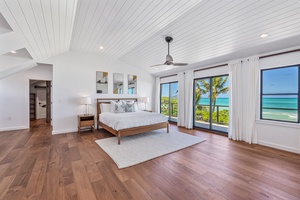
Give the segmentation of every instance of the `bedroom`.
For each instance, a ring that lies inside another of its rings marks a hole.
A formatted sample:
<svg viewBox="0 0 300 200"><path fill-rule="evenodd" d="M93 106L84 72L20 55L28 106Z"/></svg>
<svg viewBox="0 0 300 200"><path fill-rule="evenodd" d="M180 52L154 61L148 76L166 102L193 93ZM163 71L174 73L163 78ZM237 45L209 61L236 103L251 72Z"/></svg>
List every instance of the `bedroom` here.
<svg viewBox="0 0 300 200"><path fill-rule="evenodd" d="M1 131L29 129L28 110L28 86L29 79L51 80L53 89L52 134L62 134L58 138L65 137L62 133L77 132L77 115L84 112L84 108L80 103L80 98L84 96L92 97L93 103L90 107L90 111L96 114L96 99L100 97L96 92L95 76L97 71L109 71L109 79L113 81L113 73L130 74L138 75L138 94L134 97L149 97L150 102L146 104L147 109L154 111L156 99L156 77L171 75L190 70L194 70L228 63L233 60L242 60L242 68L246 68L248 64L247 58L255 55L262 56L299 49L299 1L268 1L264 4L260 1L246 1L246 5L235 2L222 1L218 2L201 1L174 1L171 5L164 1L155 2L146 1L137 9L136 19L145 21L129 21L124 24L122 35L118 40L114 40L119 35L118 28L122 28L122 24L117 23L121 16L128 10L139 6L131 1L123 5L119 1L114 8L114 13L120 10L118 17L107 18L107 24L104 23L114 5L112 0L100 22L105 26L100 30L101 26L93 26L99 17L92 20L93 24L83 22L93 17L94 9L103 9L106 2L99 1L102 6L97 7L97 1L77 1L72 2L62 1L61 12L53 13L53 24L46 27L51 21L50 8L57 10L59 5L56 1L42 1L43 10L33 1L5 1L1 0L1 13L9 25L2 28L12 30L1 34L1 43L3 48L1 53L6 54L13 50L26 49L32 58L27 55L21 57L5 55L7 59L0 64L7 62L1 70L0 90L1 94L1 114L0 127ZM298 124L278 123L273 121L265 122L258 120L256 124L259 144L296 153L299 153L300 145L299 128ZM260 64L267 68L278 67L299 64L299 52L270 57L260 60ZM164 62L167 51L167 46L164 38L168 33L175 39L170 45L171 54L176 62L190 62L188 68L180 67L169 70L162 67L157 70L148 66ZM226 66L204 71L197 78L228 74ZM228 20L231 14L234 19L243 18L238 25L232 20L232 26L227 25L221 21L219 25L216 20ZM99 50L98 33L105 35L106 43L110 43L111 47L103 44L103 50ZM150 20L149 16L156 16L162 20L160 26ZM244 35L252 42L239 40L238 34ZM177 81L175 76L161 81L168 82ZM218 139L217 136L199 132L198 134ZM243 23L249 15L253 17L251 23ZM270 36L265 38L258 37L266 31ZM146 8L145 18L137 16ZM209 50L209 45L219 48L215 51ZM106 98L118 96L111 94L100 96ZM204 13L196 17L198 8ZM203 56L194 52L207 52ZM201 30L206 31L212 35L205 35ZM132 95L125 94L121 97L132 97ZM40 65L30 69L36 62ZM140 109L144 109L144 104L140 103ZM253 30L256 20L258 27ZM112 83L107 90L112 91ZM134 27L130 26L131 22L136 23ZM247 73L243 71L243 76L247 77ZM238 12L241 7L246 10ZM204 11L212 13L207 16ZM299 158L292 154L288 155L292 157ZM87 32L88 28L95 31ZM147 11L147 2L150 6ZM266 9L268 12L259 12ZM219 31L218 27L225 28ZM191 18L195 20L188 23ZM185 24L185 29L180 28ZM193 29L195 25L199 29ZM149 30L147 26L154 29Z"/></svg>

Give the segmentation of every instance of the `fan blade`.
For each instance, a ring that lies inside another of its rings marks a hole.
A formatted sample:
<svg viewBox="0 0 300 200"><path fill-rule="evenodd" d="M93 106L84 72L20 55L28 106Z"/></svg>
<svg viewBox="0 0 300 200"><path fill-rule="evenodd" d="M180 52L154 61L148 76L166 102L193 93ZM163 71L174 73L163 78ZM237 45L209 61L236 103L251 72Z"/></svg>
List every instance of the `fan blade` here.
<svg viewBox="0 0 300 200"><path fill-rule="evenodd" d="M164 65L166 64L159 64L155 65L151 65L150 67L155 67Z"/></svg>
<svg viewBox="0 0 300 200"><path fill-rule="evenodd" d="M184 66L188 65L188 63L173 63L174 66Z"/></svg>

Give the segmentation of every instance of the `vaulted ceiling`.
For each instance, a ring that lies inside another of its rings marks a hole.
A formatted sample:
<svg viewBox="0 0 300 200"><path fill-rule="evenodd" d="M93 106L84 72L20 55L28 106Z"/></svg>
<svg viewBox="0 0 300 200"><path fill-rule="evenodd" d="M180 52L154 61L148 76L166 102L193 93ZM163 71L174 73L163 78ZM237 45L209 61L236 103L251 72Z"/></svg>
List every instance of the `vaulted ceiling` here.
<svg viewBox="0 0 300 200"><path fill-rule="evenodd" d="M135 67L140 68L154 74L175 68L169 66L149 67L152 65L164 63L167 52L167 44L164 40L165 36L171 36L175 39L170 45L170 53L173 57L175 62L187 62L191 64L202 62L220 57L229 60L240 56L257 54L289 47L300 45L300 0L294 0L182 0L39 0L0 0L0 11L9 25L0 22L0 35L7 35L11 26L14 35L9 36L21 42L11 47L6 43L7 48L1 49L1 53L7 55L10 51L23 46L29 53L34 61L40 62L48 58L70 50L90 53L121 60ZM259 36L265 32L270 36L263 39ZM190 66L179 68L184 69Z"/></svg>

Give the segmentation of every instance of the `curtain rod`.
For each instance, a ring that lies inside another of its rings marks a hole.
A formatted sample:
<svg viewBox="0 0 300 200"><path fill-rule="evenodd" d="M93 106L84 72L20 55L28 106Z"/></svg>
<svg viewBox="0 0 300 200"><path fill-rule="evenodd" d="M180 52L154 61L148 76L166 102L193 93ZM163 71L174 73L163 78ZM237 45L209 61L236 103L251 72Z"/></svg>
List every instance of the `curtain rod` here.
<svg viewBox="0 0 300 200"><path fill-rule="evenodd" d="M194 72L196 72L209 69L221 67L229 65L227 64L222 64L220 65L214 66L201 69L194 70Z"/></svg>
<svg viewBox="0 0 300 200"><path fill-rule="evenodd" d="M170 74L172 75L168 75L160 77L160 79L174 76L177 76L177 74Z"/></svg>
<svg viewBox="0 0 300 200"><path fill-rule="evenodd" d="M292 50L284 52L277 53L263 56L260 56L259 59L270 57L279 55L291 53L295 52L300 51L300 49L294 49L296 50Z"/></svg>

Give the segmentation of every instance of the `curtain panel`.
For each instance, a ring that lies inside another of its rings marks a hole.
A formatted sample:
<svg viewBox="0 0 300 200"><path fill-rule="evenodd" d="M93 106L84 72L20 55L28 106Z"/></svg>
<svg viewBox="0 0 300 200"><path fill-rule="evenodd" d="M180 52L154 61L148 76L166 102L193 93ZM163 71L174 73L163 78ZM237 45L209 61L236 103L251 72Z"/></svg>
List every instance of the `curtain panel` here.
<svg viewBox="0 0 300 200"><path fill-rule="evenodd" d="M243 79L242 78L242 74L241 61L234 61L229 63L229 67L230 87L230 98L229 119L229 128L228 137L234 140L243 140L243 134L242 136L243 126L243 109L242 99L243 101L242 94L243 96L242 83Z"/></svg>
<svg viewBox="0 0 300 200"><path fill-rule="evenodd" d="M155 112L160 113L160 77L156 77L155 88Z"/></svg>
<svg viewBox="0 0 300 200"><path fill-rule="evenodd" d="M185 74L185 85L184 92L185 98L184 96L185 102L185 127L189 129L192 129L193 127L193 91L194 75L194 71L187 71Z"/></svg>
<svg viewBox="0 0 300 200"><path fill-rule="evenodd" d="M179 73L178 74L178 113L177 126L185 126L185 93L184 95L185 87L185 73L183 72Z"/></svg>
<svg viewBox="0 0 300 200"><path fill-rule="evenodd" d="M248 66L245 64L242 69L242 65L241 61L234 61L229 63L230 85L230 92L229 129L228 137L234 140L243 141L250 143L257 143L256 119L256 111L258 102L259 80L260 73L259 66L259 58L256 56L249 58Z"/></svg>
<svg viewBox="0 0 300 200"><path fill-rule="evenodd" d="M254 56L254 57L249 58L249 60L247 68L247 78L248 82L249 83L244 86L244 90L248 92L245 93L245 103L247 106L245 107L244 124L244 130L243 132L245 136L245 141L251 144L252 143L257 144L258 140L257 137L256 124L255 119L256 121L256 110L258 102L256 101L258 100L259 82L260 71L259 66L259 60L258 56Z"/></svg>

